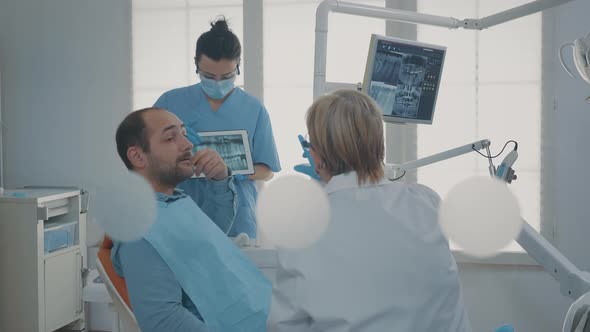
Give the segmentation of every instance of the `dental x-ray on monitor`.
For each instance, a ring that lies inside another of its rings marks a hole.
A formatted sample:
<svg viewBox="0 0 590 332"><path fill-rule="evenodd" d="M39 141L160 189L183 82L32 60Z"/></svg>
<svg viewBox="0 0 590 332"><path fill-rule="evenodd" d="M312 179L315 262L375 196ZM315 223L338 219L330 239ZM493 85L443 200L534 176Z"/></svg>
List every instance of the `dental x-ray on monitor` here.
<svg viewBox="0 0 590 332"><path fill-rule="evenodd" d="M363 83L363 91L372 97L382 109L384 122L432 124L436 102L446 51L446 47L372 34Z"/></svg>

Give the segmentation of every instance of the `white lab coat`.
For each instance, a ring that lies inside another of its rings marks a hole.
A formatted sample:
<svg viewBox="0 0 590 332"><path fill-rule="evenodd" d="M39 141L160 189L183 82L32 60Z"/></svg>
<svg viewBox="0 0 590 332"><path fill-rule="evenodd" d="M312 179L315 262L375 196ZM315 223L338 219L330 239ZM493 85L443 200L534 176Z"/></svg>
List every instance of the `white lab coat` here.
<svg viewBox="0 0 590 332"><path fill-rule="evenodd" d="M313 331L330 332L334 331L465 332L471 330L464 306L456 264L439 226L437 214L440 199L436 193L427 187L383 180L376 184L358 186L356 172L334 176L325 187L331 207L331 222L322 238L313 247L302 250L278 250L279 264L268 325L268 331Z"/></svg>

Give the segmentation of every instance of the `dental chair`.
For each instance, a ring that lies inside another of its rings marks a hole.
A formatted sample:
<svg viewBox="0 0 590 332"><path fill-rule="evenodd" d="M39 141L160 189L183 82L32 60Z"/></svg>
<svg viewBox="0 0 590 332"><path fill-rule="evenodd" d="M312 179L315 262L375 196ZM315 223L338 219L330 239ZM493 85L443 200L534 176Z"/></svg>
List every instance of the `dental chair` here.
<svg viewBox="0 0 590 332"><path fill-rule="evenodd" d="M135 317L131 309L128 293L125 281L126 280L115 273L111 258L111 250L113 246L113 242L109 237L105 235L98 253L98 258L96 262L97 269L102 279L113 302L114 311L118 317L113 327L113 332L141 332Z"/></svg>

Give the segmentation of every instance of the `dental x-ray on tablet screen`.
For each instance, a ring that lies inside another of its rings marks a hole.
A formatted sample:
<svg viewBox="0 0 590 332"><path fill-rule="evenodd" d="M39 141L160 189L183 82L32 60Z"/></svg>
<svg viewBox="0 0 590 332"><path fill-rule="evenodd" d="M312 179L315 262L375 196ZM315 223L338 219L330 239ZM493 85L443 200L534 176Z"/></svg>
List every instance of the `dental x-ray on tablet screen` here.
<svg viewBox="0 0 590 332"><path fill-rule="evenodd" d="M201 132L198 133L201 139L201 144L193 146L193 153L201 150L207 148L217 151L233 174L238 174L249 175L254 174L254 168L248 136L246 130L236 130L232 131L223 131ZM194 175L193 178L198 178L206 176L202 173L199 175Z"/></svg>

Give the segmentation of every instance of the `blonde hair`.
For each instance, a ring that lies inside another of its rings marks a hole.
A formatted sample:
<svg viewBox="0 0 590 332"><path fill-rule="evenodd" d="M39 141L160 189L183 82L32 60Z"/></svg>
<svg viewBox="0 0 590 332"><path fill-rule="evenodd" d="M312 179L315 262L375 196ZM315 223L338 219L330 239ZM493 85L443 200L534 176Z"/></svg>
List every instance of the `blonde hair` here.
<svg viewBox="0 0 590 332"><path fill-rule="evenodd" d="M381 114L377 105L370 97L363 93L352 90L339 90L330 94L319 97L309 108L306 115L306 120L312 148L322 159L324 163L323 167L333 176L352 171L356 171L359 185L365 182L377 183L384 175L383 163L384 157L384 148L383 126Z"/></svg>

